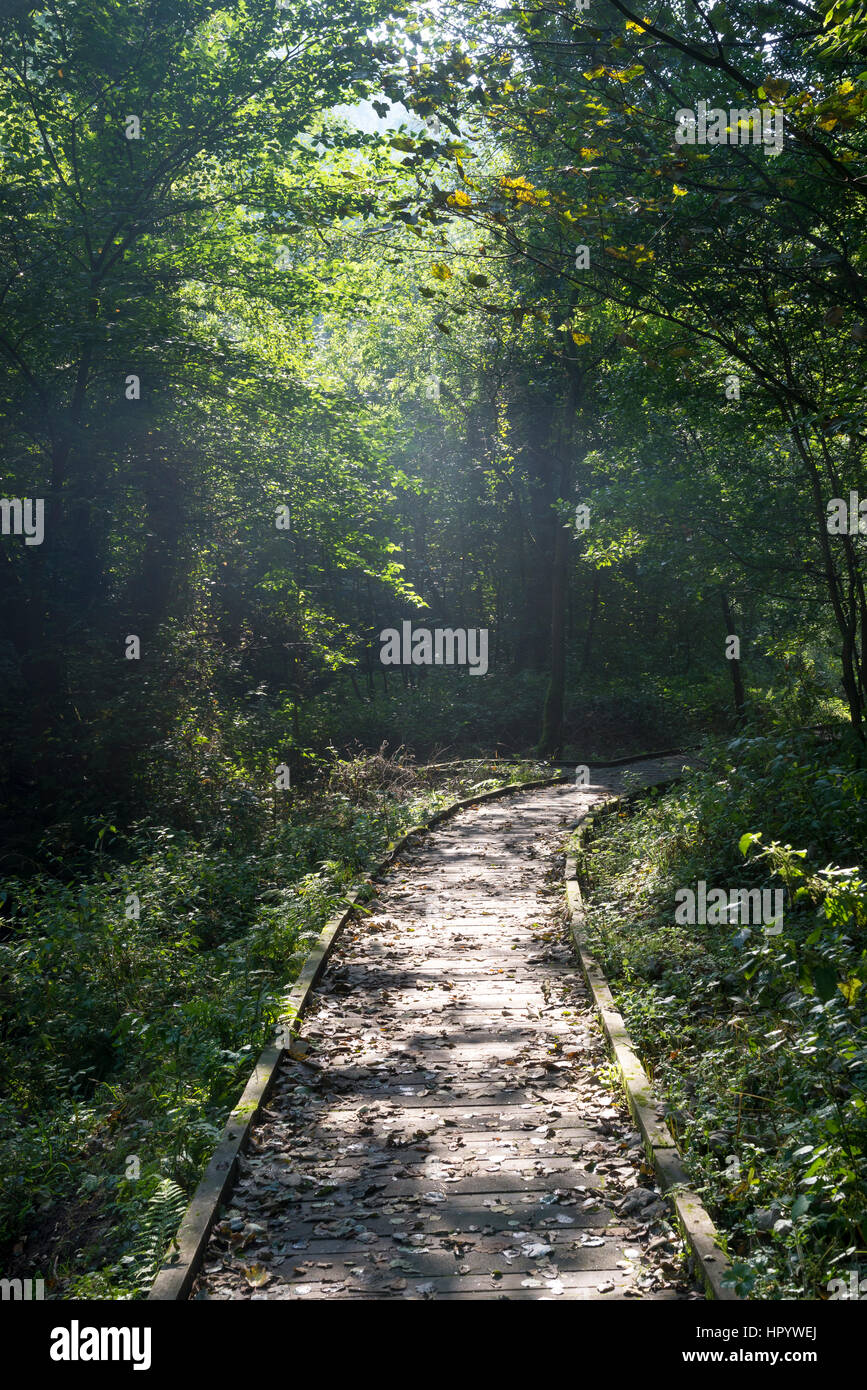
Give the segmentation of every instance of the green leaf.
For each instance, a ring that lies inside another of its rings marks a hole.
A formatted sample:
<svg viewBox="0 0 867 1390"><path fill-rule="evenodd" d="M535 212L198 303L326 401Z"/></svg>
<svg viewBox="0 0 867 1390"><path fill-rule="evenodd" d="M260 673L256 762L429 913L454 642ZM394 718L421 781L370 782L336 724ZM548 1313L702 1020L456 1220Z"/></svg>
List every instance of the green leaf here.
<svg viewBox="0 0 867 1390"><path fill-rule="evenodd" d="M836 972L833 968L826 966L816 966L813 972L813 980L817 994L823 1002L827 1002L834 997L837 991L837 977Z"/></svg>

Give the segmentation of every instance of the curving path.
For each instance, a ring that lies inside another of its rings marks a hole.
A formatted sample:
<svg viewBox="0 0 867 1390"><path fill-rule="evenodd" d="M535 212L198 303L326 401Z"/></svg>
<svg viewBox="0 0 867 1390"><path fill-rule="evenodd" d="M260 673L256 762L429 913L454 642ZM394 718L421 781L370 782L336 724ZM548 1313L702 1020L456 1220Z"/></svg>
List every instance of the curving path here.
<svg viewBox="0 0 867 1390"><path fill-rule="evenodd" d="M684 758L666 758L621 769L595 769L591 787L557 786L478 805L432 831L390 871L368 916L350 923L339 941L243 1160L239 1182L214 1231L193 1297L216 1299L673 1299L699 1296L682 1278L681 1250L618 1092L599 1073L607 1061L601 1033L562 924L562 844L565 833L594 805L632 784L662 781L680 768Z"/></svg>

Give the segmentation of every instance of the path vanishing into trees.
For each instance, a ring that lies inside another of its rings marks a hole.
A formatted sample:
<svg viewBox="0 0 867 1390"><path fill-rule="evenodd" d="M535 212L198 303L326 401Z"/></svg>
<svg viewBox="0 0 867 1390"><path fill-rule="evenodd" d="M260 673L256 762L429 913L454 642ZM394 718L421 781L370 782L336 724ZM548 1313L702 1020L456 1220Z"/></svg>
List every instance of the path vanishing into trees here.
<svg viewBox="0 0 867 1390"><path fill-rule="evenodd" d="M674 776L685 760L671 757L593 773L590 787L559 786L520 793L465 810L407 851L384 879L367 915L350 921L332 957L241 1165L239 1181L213 1232L194 1297L217 1299L681 1299L701 1296L683 1279L682 1251L619 1093L598 1076L606 1058L601 1031L563 925L562 848L566 832L592 808L636 782L654 784Z"/></svg>

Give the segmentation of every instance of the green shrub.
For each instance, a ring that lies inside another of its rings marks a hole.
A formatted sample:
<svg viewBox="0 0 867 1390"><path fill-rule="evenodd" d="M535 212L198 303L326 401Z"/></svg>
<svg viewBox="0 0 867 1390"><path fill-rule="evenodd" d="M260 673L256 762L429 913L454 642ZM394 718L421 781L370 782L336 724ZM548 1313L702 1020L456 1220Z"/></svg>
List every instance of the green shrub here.
<svg viewBox="0 0 867 1390"><path fill-rule="evenodd" d="M840 1268L867 1248L867 889L863 869L866 826L867 777L857 745L817 735L749 735L707 748L704 764L670 791L596 819L596 837L578 851L587 886L588 928L633 1037L662 1096L689 1169L727 1237L741 1293L760 1298L820 1297ZM675 922L675 890L704 879L709 887L785 888L785 916L778 935L737 923L693 927Z"/></svg>

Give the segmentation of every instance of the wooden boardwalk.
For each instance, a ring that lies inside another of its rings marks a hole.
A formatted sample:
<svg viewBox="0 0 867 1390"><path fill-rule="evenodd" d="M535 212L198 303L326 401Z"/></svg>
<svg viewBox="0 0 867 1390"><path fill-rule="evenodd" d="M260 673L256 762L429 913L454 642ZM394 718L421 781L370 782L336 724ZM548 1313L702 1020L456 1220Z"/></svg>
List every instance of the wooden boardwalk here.
<svg viewBox="0 0 867 1390"><path fill-rule="evenodd" d="M349 925L329 962L292 1057L288 1057L241 1166L241 1177L213 1235L193 1297L275 1299L672 1299L698 1296L683 1279L681 1250L620 1097L598 1074L607 1060L599 1028L562 925L562 844L565 833L588 809L622 787L622 769L584 789L551 787L480 805L443 824L405 855L383 883L370 916ZM647 784L670 776L683 759L635 764L635 773Z"/></svg>

